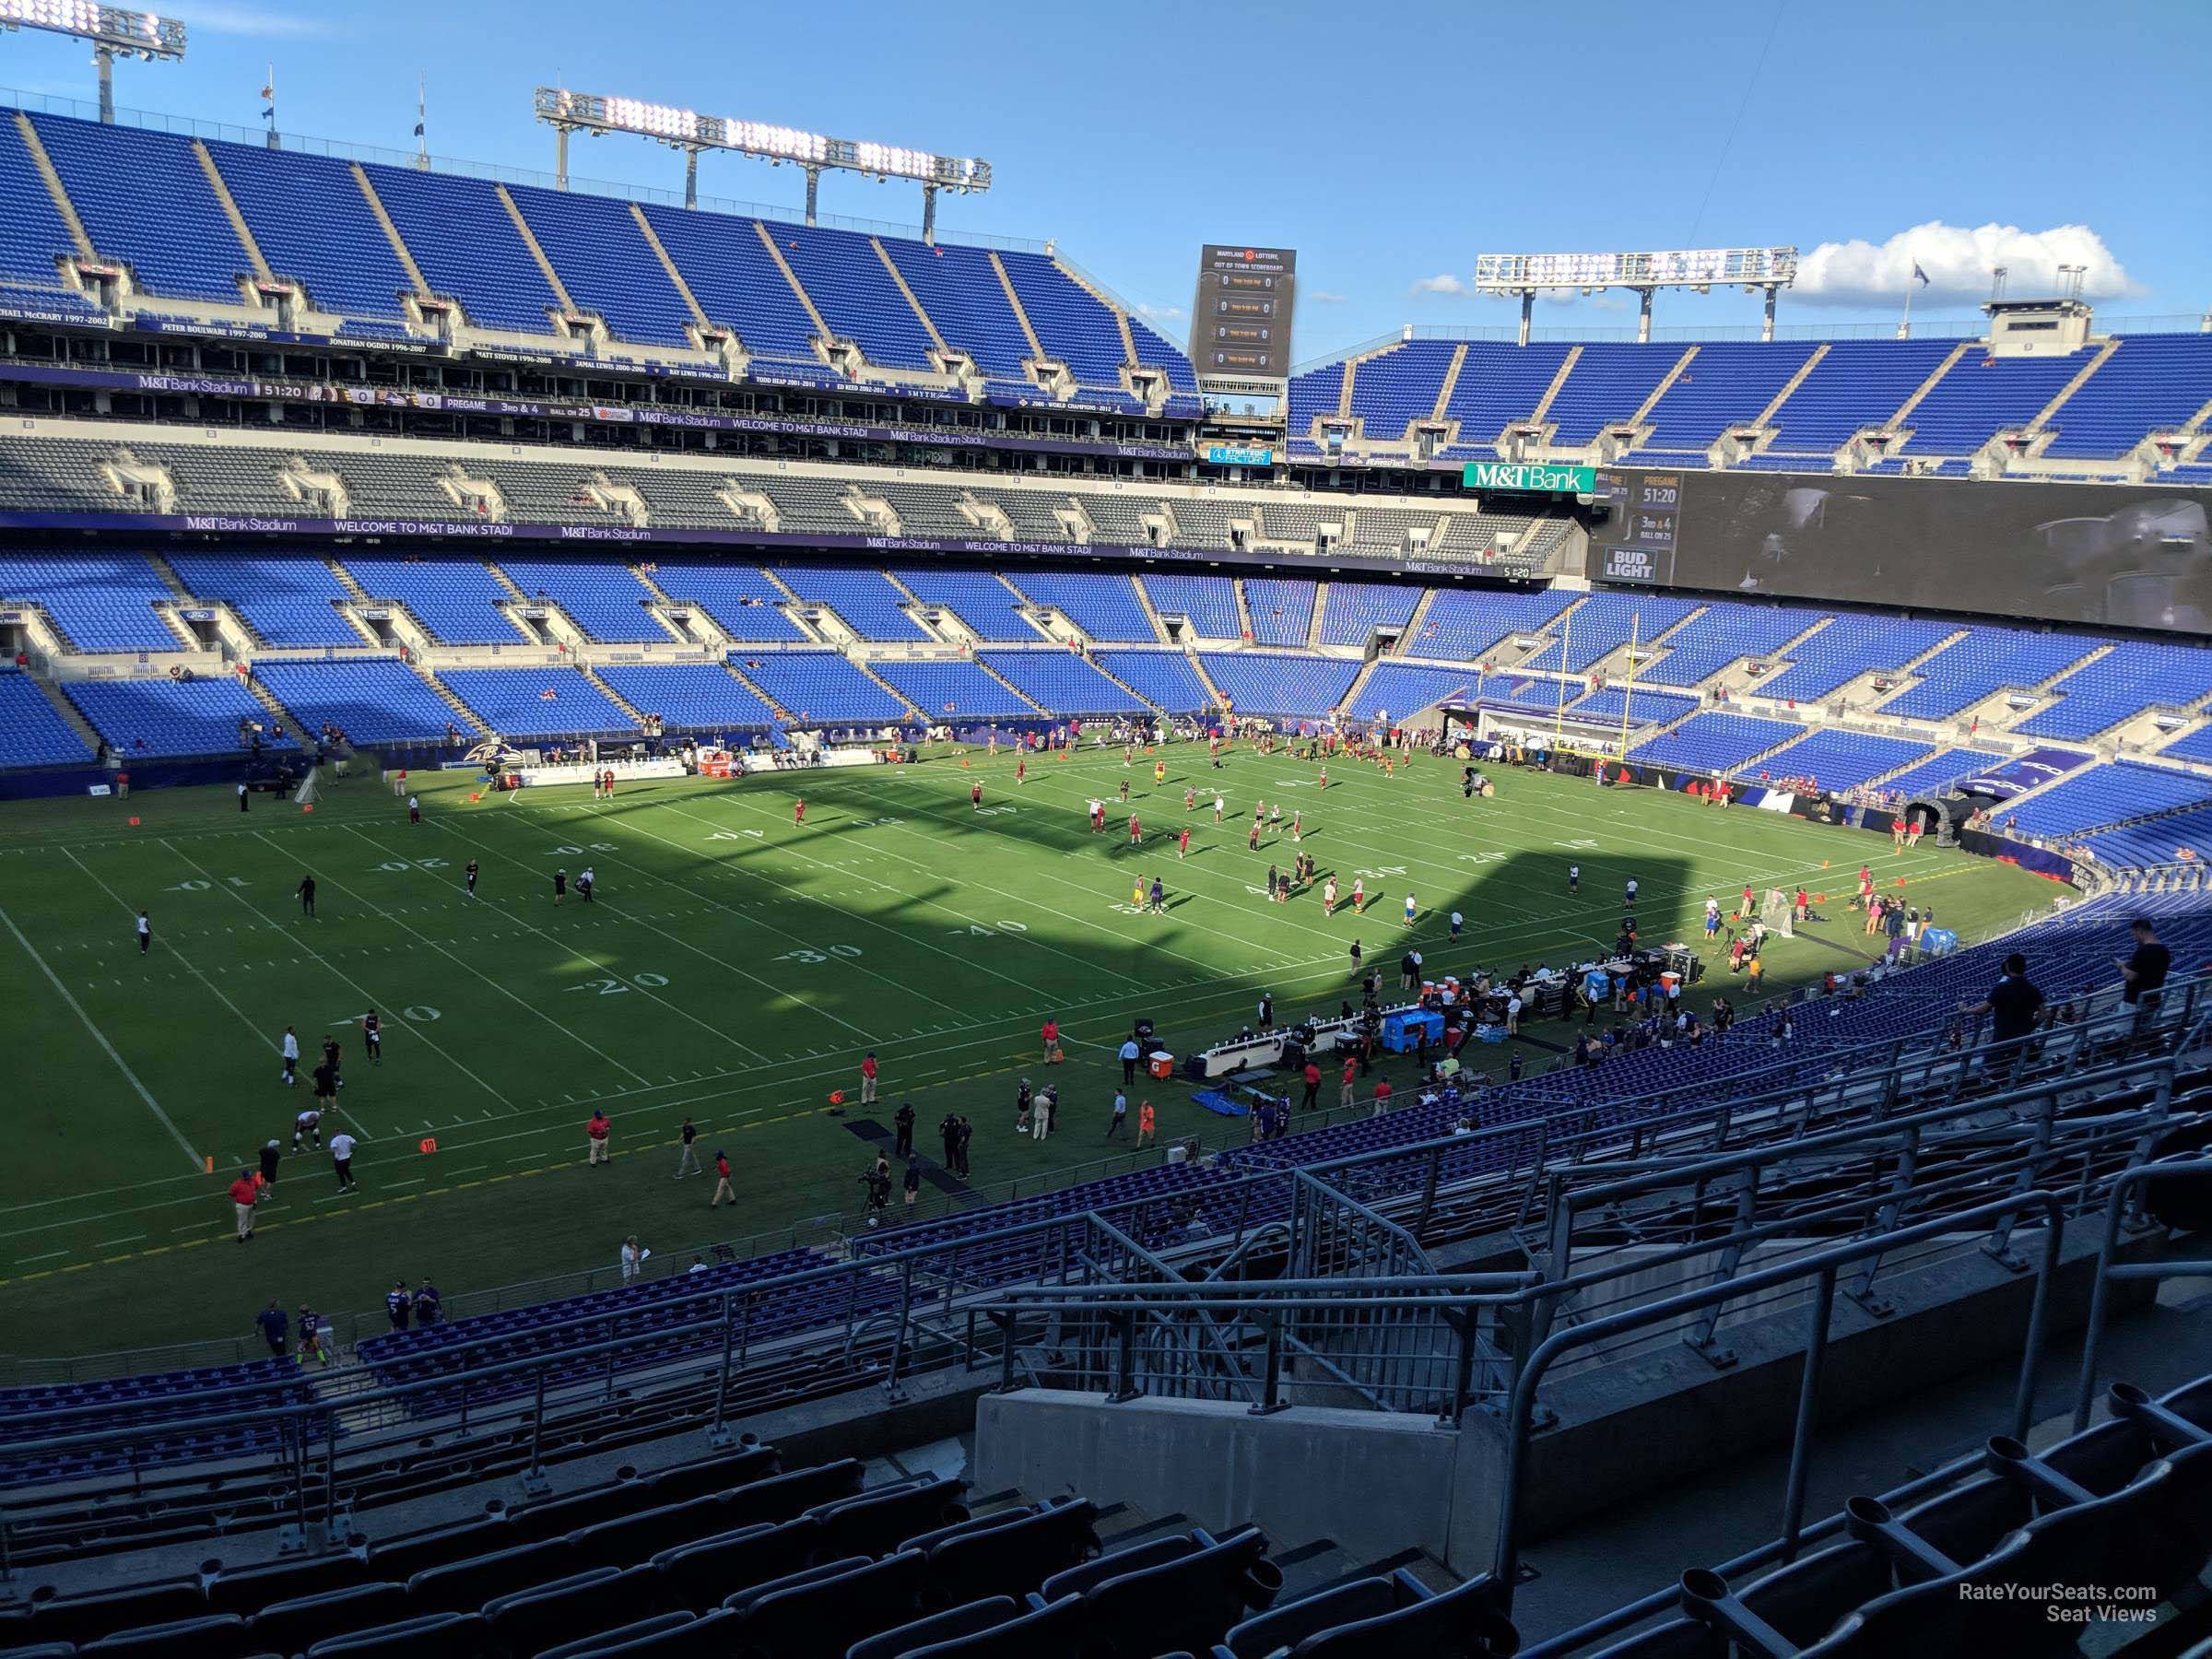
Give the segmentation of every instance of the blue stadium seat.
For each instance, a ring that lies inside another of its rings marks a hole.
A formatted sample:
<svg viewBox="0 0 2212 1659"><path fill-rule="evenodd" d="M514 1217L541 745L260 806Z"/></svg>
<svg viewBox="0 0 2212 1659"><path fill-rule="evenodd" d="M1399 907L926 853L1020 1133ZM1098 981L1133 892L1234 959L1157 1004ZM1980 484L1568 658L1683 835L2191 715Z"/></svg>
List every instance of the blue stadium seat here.
<svg viewBox="0 0 2212 1659"><path fill-rule="evenodd" d="M0 555L0 598L41 605L76 649L88 652L169 652L182 649L182 641L152 607L158 603L173 601L176 596L145 559L132 554L54 555Z"/></svg>
<svg viewBox="0 0 2212 1659"><path fill-rule="evenodd" d="M1164 618L1187 618L1196 638L1236 641L1242 638L1234 583L1230 578L1147 573L1140 579L1157 612Z"/></svg>
<svg viewBox="0 0 2212 1659"><path fill-rule="evenodd" d="M931 721L964 722L971 719L1037 718L1039 710L974 663L962 660L886 660L874 664L875 671Z"/></svg>
<svg viewBox="0 0 2212 1659"><path fill-rule="evenodd" d="M506 738L628 735L636 732L637 723L573 667L528 669L446 669L439 679L494 731Z"/></svg>
<svg viewBox="0 0 2212 1659"><path fill-rule="evenodd" d="M576 559L520 559L502 558L498 563L506 575L528 595L542 595L559 606L594 640L608 642L665 642L671 636L644 608L653 598L629 566L609 560Z"/></svg>
<svg viewBox="0 0 2212 1659"><path fill-rule="evenodd" d="M583 311L600 314L616 340L674 347L688 347L690 313L637 224L629 203L587 194L512 185L509 193L572 300Z"/></svg>
<svg viewBox="0 0 2212 1659"><path fill-rule="evenodd" d="M1342 702L1359 669L1357 662L1304 654L1256 652L1199 653L1206 673L1237 714L1270 716L1315 721L1327 719Z"/></svg>
<svg viewBox="0 0 2212 1659"><path fill-rule="evenodd" d="M94 750L55 708L41 687L28 676L11 669L0 670L0 769L78 764L91 760Z"/></svg>
<svg viewBox="0 0 2212 1659"><path fill-rule="evenodd" d="M177 552L169 560L194 598L228 603L267 645L277 647L319 646L361 647L368 641L335 607L351 596L318 556L300 553L263 556Z"/></svg>
<svg viewBox="0 0 2212 1659"><path fill-rule="evenodd" d="M380 200L434 293L458 300L470 324L485 328L550 336L559 302L488 181L371 164L364 168Z"/></svg>
<svg viewBox="0 0 2212 1659"><path fill-rule="evenodd" d="M192 140L182 135L35 113L29 118L99 254L129 263L139 288L153 295L237 304L243 301L240 278L252 276L252 265L192 151Z"/></svg>
<svg viewBox="0 0 2212 1659"><path fill-rule="evenodd" d="M1182 651L1141 650L1105 650L1095 653L1099 665L1154 706L1174 714L1196 713L1215 709L1214 700Z"/></svg>
<svg viewBox="0 0 2212 1659"><path fill-rule="evenodd" d="M802 724L858 723L871 724L900 724L912 717L906 707L841 654L822 650L751 653L732 652L731 664L791 719Z"/></svg>
<svg viewBox="0 0 2212 1659"><path fill-rule="evenodd" d="M927 642L931 634L902 609L908 601L896 586L879 571L826 567L784 567L776 568L772 574L804 601L826 606L863 638L870 641Z"/></svg>
<svg viewBox="0 0 2212 1659"><path fill-rule="evenodd" d="M514 623L496 607L512 598L480 560L433 555L346 555L344 567L372 598L402 603L434 638L453 644L519 643L524 638Z"/></svg>
<svg viewBox="0 0 2212 1659"><path fill-rule="evenodd" d="M321 311L399 324L406 315L399 296L414 287L370 209L348 164L333 157L213 141L207 146L241 213L275 275L301 282L311 303Z"/></svg>
<svg viewBox="0 0 2212 1659"><path fill-rule="evenodd" d="M241 720L257 722L268 728L262 738L266 748L290 747L290 737L276 728L268 710L230 675L182 681L166 678L66 681L62 688L126 764L133 759L193 757L243 753L246 746L240 741Z"/></svg>
<svg viewBox="0 0 2212 1659"><path fill-rule="evenodd" d="M312 734L328 723L357 745L439 741L451 725L471 739L476 735L414 669L392 660L299 662L277 659L258 664L255 676Z"/></svg>
<svg viewBox="0 0 2212 1659"><path fill-rule="evenodd" d="M788 600L757 567L665 559L654 567L654 582L672 600L699 606L732 639L747 642L806 641L807 635L779 608Z"/></svg>
<svg viewBox="0 0 2212 1659"><path fill-rule="evenodd" d="M993 573L938 568L896 570L890 573L924 605L941 606L952 612L976 637L988 641L1015 641L1033 643L1039 637L1036 629L1019 617L1018 610L1024 599Z"/></svg>
<svg viewBox="0 0 2212 1659"><path fill-rule="evenodd" d="M1048 711L1064 715L1096 715L1145 713L1146 705L1082 658L1062 649L985 651L978 657L1030 700Z"/></svg>
<svg viewBox="0 0 2212 1659"><path fill-rule="evenodd" d="M765 727L773 723L773 711L720 664L697 665L612 665L597 670L601 677L628 702L644 713L660 716L667 732L722 733Z"/></svg>
<svg viewBox="0 0 2212 1659"><path fill-rule="evenodd" d="M1158 642L1155 631L1138 602L1131 576L1122 573L1025 571L1018 578L1019 588L1031 601L1055 609L1094 641Z"/></svg>
<svg viewBox="0 0 2212 1659"><path fill-rule="evenodd" d="M1632 764L1656 765L1679 770L1726 774L1736 772L1754 758L1802 733L1803 728L1793 723L1757 719L1742 715L1703 712L1630 750L1626 759Z"/></svg>

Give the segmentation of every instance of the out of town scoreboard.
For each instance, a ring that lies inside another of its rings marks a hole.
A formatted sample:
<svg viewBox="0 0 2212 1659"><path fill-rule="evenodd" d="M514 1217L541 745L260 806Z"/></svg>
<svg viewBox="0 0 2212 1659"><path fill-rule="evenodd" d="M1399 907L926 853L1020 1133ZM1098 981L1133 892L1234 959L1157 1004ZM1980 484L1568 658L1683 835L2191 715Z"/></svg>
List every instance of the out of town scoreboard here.
<svg viewBox="0 0 2212 1659"><path fill-rule="evenodd" d="M1203 248L1192 313L1190 354L1202 383L1220 382L1222 390L1238 389L1229 382L1287 381L1292 362L1291 325L1295 296L1296 252L1288 249L1206 243Z"/></svg>

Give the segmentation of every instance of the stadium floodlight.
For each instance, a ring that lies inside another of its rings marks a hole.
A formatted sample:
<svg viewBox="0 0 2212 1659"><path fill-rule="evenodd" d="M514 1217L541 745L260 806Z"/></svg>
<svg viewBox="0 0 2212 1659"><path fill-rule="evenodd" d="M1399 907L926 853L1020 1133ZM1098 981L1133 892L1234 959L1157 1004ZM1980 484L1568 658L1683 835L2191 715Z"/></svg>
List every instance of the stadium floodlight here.
<svg viewBox="0 0 2212 1659"><path fill-rule="evenodd" d="M924 240L933 240L935 197L940 189L972 194L990 189L993 171L985 160L869 142L842 139L775 124L719 116L634 99L580 93L566 88L539 87L534 98L536 117L553 126L557 135L557 183L566 188L568 136L578 130L594 135L616 133L640 135L687 153L686 206L697 206L697 158L703 149L727 150L780 165L789 162L806 171L806 223L816 223L818 178L824 169L849 171L886 182L895 178L916 182L924 188Z"/></svg>
<svg viewBox="0 0 2212 1659"><path fill-rule="evenodd" d="M0 0L0 29L36 29L90 41L99 75L99 106L100 122L113 123L112 67L117 53L148 62L182 60L186 49L186 29L182 21L150 13L96 4L91 0Z"/></svg>
<svg viewBox="0 0 2212 1659"><path fill-rule="evenodd" d="M1477 260L1474 287L1480 293L1518 296L1522 302L1521 341L1528 343L1535 296L1540 291L1572 289L1586 296L1610 288L1627 288L1641 296L1639 340L1649 341L1653 295L1659 287L1679 287L1707 293L1713 285L1738 286L1765 296L1763 337L1771 340L1778 290L1793 285L1797 272L1797 250L1793 246L1597 253L1480 254Z"/></svg>

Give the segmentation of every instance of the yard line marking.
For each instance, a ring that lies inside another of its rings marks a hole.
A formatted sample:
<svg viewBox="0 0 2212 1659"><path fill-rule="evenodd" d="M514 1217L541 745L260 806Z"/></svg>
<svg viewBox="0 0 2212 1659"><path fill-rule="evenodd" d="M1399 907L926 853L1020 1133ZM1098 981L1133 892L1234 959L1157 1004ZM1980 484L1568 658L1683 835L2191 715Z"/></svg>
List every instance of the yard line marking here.
<svg viewBox="0 0 2212 1659"><path fill-rule="evenodd" d="M644 1083L646 1078L539 1007L526 1000L409 924L402 923L404 930L508 998L638 1082ZM344 828L379 852L388 851L349 824ZM335 877L330 877L332 885L358 900L359 897ZM571 952L582 959L591 961L580 952Z"/></svg>
<svg viewBox="0 0 2212 1659"><path fill-rule="evenodd" d="M280 1044L268 1037L219 987L215 986L185 955L172 944L169 953L190 972L228 1008L273 1053L280 1053ZM127 915L135 913L131 906L67 847L62 847L63 854L122 908ZM177 857L183 857L165 838L160 844Z"/></svg>
<svg viewBox="0 0 2212 1659"><path fill-rule="evenodd" d="M169 1133L190 1161L195 1173L205 1174L204 1160L111 1041L91 1018L4 908L0 908L0 921L119 1070L154 1116Z"/></svg>
<svg viewBox="0 0 2212 1659"><path fill-rule="evenodd" d="M857 912L849 911L769 877L760 878L798 899L818 904L849 919L887 933L905 944L917 945L937 955L946 957L968 968L1025 990L1030 989L1027 982L992 968L988 963L948 951L933 942L898 929L880 920ZM882 891L895 893L906 898L920 898L922 902L972 925L978 924L979 918L940 901L904 892L892 884L869 877L870 886ZM603 821L612 821L621 827L652 836L668 845L688 852L677 843L643 826L619 818L608 820L602 814ZM1029 938L1029 942L1040 948L1076 963L1088 971L1098 971L1098 964L1088 963L1039 939ZM662 803L662 809L711 828L715 828L715 820L686 810L671 803ZM778 851L794 854L811 864L821 865L822 861L796 848L778 843ZM933 997L924 996L921 999L956 1014L961 1010ZM749 807L749 804L737 800L734 795L727 798L771 818L775 814L764 808ZM1107 972L1132 984L1142 982L1133 977L1107 968ZM926 867L915 863L912 866L919 870ZM678 884L671 882L681 890L686 890Z"/></svg>
<svg viewBox="0 0 2212 1659"><path fill-rule="evenodd" d="M427 1033L411 1025L402 1027L421 1039L430 1049L495 1099L505 1100L500 1092L438 1043ZM224 892L262 921L273 927L276 925L267 915L235 888L220 882L214 882L208 871L179 851L177 855L214 884L216 890ZM379 999L310 946L308 949L310 957L373 1006ZM282 856L285 851L260 830L250 833ZM341 1106L337 1110L368 1135L347 1109Z"/></svg>
<svg viewBox="0 0 2212 1659"><path fill-rule="evenodd" d="M72 1253L66 1250L58 1250L39 1254L18 1258L18 1266L26 1265L38 1262L56 1259Z"/></svg>
<svg viewBox="0 0 2212 1659"><path fill-rule="evenodd" d="M148 1236L143 1232L106 1241L98 1241L89 1247L95 1251L115 1247L124 1244L135 1242L145 1240Z"/></svg>

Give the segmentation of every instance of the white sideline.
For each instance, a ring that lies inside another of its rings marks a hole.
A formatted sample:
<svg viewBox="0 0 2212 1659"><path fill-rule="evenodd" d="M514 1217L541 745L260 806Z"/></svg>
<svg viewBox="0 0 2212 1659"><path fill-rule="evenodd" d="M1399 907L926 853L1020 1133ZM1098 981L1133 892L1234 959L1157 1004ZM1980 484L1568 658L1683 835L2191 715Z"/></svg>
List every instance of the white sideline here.
<svg viewBox="0 0 2212 1659"><path fill-rule="evenodd" d="M90 1018L6 912L0 907L0 920L123 1075L150 1111L189 1159L195 1173L205 1173L206 1163L103 1032Z"/></svg>

